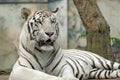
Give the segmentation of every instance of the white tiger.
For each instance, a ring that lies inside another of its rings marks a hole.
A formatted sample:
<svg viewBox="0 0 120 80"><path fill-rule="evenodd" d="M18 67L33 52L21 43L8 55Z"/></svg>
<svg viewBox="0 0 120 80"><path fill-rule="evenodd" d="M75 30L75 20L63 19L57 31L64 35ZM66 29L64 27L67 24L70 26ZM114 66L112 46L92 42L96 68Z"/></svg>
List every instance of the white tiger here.
<svg viewBox="0 0 120 80"><path fill-rule="evenodd" d="M9 78L9 80L85 80L89 78L119 78L120 76L120 72L119 67L120 69L120 64L115 62L112 62L106 59L95 54L90 52L73 49L64 50L60 48L59 37L60 36L59 31L59 23L57 19L56 20L56 15L55 15L58 10L58 8L54 11L49 12L43 10L37 11L33 13L28 9L27 8L23 8L22 11L22 16L25 21L20 37L19 46L18 54L19 52L19 58L14 66Z"/></svg>

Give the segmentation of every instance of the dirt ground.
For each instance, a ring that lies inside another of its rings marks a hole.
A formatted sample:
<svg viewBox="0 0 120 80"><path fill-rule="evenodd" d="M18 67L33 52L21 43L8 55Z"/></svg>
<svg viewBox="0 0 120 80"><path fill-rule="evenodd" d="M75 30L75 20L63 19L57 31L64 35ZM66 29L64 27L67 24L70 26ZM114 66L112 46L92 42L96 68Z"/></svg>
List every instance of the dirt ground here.
<svg viewBox="0 0 120 80"><path fill-rule="evenodd" d="M9 75L0 75L0 80L8 80Z"/></svg>
<svg viewBox="0 0 120 80"><path fill-rule="evenodd" d="M0 75L0 80L8 80L9 75ZM120 79L88 79L91 80L120 80Z"/></svg>

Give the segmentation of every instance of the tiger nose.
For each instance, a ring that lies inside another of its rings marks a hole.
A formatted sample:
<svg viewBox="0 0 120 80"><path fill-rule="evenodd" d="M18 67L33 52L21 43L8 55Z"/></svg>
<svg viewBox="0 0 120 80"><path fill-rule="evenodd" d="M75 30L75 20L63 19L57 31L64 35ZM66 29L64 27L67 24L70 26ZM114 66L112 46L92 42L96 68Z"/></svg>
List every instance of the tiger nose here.
<svg viewBox="0 0 120 80"><path fill-rule="evenodd" d="M50 37L55 33L53 32L46 32L44 33Z"/></svg>

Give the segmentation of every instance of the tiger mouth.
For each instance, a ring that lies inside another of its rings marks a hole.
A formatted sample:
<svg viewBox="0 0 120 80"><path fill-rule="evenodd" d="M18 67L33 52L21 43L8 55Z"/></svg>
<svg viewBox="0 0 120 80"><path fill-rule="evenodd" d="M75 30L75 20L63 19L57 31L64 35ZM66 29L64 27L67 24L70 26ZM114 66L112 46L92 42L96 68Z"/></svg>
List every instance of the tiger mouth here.
<svg viewBox="0 0 120 80"><path fill-rule="evenodd" d="M52 47L54 43L55 42L50 39L46 40L47 41L43 40L38 41L38 45L40 46L44 46L45 45L46 46L51 45Z"/></svg>

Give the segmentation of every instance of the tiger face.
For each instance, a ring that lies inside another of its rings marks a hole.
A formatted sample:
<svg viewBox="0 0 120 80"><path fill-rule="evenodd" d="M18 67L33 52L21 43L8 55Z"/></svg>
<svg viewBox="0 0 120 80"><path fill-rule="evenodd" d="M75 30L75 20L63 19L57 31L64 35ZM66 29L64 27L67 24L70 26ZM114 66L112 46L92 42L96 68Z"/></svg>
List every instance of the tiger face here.
<svg viewBox="0 0 120 80"><path fill-rule="evenodd" d="M28 33L30 34L29 38L30 36L30 40L34 40L35 42L35 47L40 50L43 51L49 51L54 49L55 47L55 43L57 38L59 34L59 28L58 23L54 14L57 10L54 12L42 11L43 10L39 11L36 11L30 18L26 18L26 16L30 15L26 13L23 14L26 14L22 17L25 19L26 19L28 29Z"/></svg>

